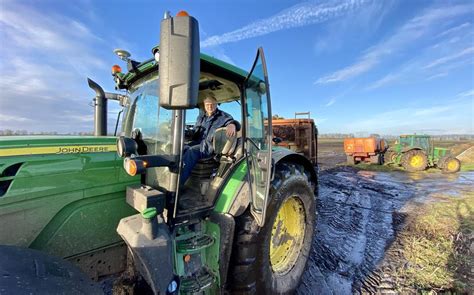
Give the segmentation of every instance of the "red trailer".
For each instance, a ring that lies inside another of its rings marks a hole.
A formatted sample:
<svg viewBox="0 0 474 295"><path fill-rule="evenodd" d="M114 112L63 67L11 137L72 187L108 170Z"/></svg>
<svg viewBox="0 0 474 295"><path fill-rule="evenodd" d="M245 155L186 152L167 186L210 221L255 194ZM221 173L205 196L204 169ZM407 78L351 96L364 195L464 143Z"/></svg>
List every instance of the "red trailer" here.
<svg viewBox="0 0 474 295"><path fill-rule="evenodd" d="M350 164L356 164L360 162L368 162L374 164L383 164L383 153L387 150L388 146L387 142L382 138L370 137L365 138L348 138L344 139L344 151L347 157L347 162Z"/></svg>
<svg viewBox="0 0 474 295"><path fill-rule="evenodd" d="M273 136L283 140L276 145L287 148L305 156L315 165L317 164L317 137L318 131L313 119L310 118L310 112L306 112L302 113L295 113L295 119L272 119ZM307 118L296 118L299 116L307 116Z"/></svg>

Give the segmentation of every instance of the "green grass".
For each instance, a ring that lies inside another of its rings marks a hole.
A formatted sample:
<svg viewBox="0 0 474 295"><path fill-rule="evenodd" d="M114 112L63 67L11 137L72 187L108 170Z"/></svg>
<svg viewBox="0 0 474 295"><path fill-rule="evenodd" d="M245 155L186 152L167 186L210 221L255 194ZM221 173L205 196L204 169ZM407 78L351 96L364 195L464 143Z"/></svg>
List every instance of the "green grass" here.
<svg viewBox="0 0 474 295"><path fill-rule="evenodd" d="M461 171L474 171L474 163L462 163L461 166Z"/></svg>
<svg viewBox="0 0 474 295"><path fill-rule="evenodd" d="M472 263L469 240L474 231L474 194L472 193L462 198L443 198L435 203L426 204L409 224L402 234L402 255L407 262L404 267L398 270L398 276L403 279L405 285L415 288L419 292L428 290L435 291L450 291L456 293L468 293L468 278Z"/></svg>

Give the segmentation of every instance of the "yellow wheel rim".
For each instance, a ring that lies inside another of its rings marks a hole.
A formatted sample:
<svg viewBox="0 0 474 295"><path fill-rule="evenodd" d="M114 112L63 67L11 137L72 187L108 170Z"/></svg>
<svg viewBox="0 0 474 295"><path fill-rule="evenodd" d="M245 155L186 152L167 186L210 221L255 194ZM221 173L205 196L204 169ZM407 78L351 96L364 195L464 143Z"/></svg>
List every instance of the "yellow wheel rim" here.
<svg viewBox="0 0 474 295"><path fill-rule="evenodd" d="M422 166L423 164L423 157L419 155L414 155L410 160L410 165L413 167L417 168Z"/></svg>
<svg viewBox="0 0 474 295"><path fill-rule="evenodd" d="M303 204L299 198L295 197L291 197L282 204L273 225L272 234L270 242L270 262L274 273L283 275L289 272L294 266L301 252L304 239L305 227L305 213Z"/></svg>
<svg viewBox="0 0 474 295"><path fill-rule="evenodd" d="M454 171L458 168L458 164L456 160L450 160L447 165L448 172L449 171Z"/></svg>

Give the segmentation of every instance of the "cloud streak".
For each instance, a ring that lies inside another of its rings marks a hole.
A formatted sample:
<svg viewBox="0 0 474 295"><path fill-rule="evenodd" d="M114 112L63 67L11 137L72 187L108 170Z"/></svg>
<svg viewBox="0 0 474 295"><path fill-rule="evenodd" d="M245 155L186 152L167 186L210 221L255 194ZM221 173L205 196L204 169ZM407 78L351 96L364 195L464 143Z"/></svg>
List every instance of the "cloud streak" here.
<svg viewBox="0 0 474 295"><path fill-rule="evenodd" d="M336 99L335 98L331 98L330 101L327 102L325 106L328 107L333 105L336 101Z"/></svg>
<svg viewBox="0 0 474 295"><path fill-rule="evenodd" d="M467 133L472 134L474 131L471 124L472 120L469 111L469 101L463 100L456 103L450 102L446 104L435 105L430 107L423 106L418 108L414 107L397 109L385 112L378 113L358 121L351 122L351 124L344 127L346 130L363 131L369 130L376 133L388 134L412 133L422 130L437 129L437 133L459 133L457 134ZM449 130L445 129L447 125L450 126Z"/></svg>
<svg viewBox="0 0 474 295"><path fill-rule="evenodd" d="M434 26L447 19L468 13L472 11L473 5L459 5L450 7L436 8L427 9L421 16L414 17L393 34L390 38L369 49L353 64L344 68L324 76L315 81L315 84L325 84L344 81L358 76L369 71L382 62L383 59L409 46L414 42L431 31Z"/></svg>
<svg viewBox="0 0 474 295"><path fill-rule="evenodd" d="M292 28L300 27L324 22L348 13L361 7L371 1L365 0L351 0L349 1L333 1L326 3L318 3L306 2L291 7L271 17L254 22L239 29L219 35L215 35L208 38L201 42L201 48L211 47L227 43L236 42L247 39L265 35L275 32Z"/></svg>
<svg viewBox="0 0 474 295"><path fill-rule="evenodd" d="M474 53L474 47L468 47L470 48L466 48L461 51L451 55L440 58L432 62L424 67L424 69L429 69L449 62L460 58L470 54Z"/></svg>

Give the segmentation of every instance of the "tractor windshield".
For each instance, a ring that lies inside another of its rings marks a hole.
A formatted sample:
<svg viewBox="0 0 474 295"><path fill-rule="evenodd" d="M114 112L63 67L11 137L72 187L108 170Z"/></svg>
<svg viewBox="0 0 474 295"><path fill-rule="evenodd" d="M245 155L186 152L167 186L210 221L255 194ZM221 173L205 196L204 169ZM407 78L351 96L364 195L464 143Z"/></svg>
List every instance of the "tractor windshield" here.
<svg viewBox="0 0 474 295"><path fill-rule="evenodd" d="M143 140L148 144L148 153L159 154L169 153L170 135L171 137L171 111L165 109L159 106L159 100L158 96L159 88L159 81L157 71L143 78L135 83L130 90L130 105L125 108L123 123L124 136L130 136L132 132L139 130Z"/></svg>

